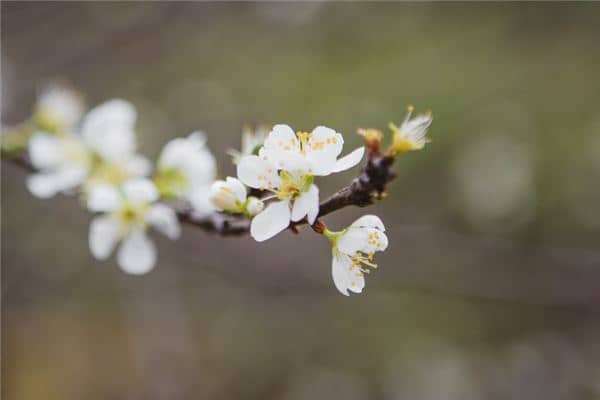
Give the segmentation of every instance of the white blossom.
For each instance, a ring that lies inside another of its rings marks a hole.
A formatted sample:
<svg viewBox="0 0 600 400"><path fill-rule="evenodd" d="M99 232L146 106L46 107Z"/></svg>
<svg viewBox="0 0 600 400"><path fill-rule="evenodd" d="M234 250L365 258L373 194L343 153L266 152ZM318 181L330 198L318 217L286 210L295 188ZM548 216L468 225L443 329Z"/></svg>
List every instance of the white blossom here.
<svg viewBox="0 0 600 400"><path fill-rule="evenodd" d="M186 138L176 138L166 144L159 157L155 180L160 192L164 196L188 200L197 212L204 213L209 213L214 210L208 198L211 184L214 182L216 174L216 160L206 145L206 135L201 132L194 132Z"/></svg>
<svg viewBox="0 0 600 400"><path fill-rule="evenodd" d="M151 226L173 240L180 236L180 226L175 212L169 207L160 203L155 203L159 197L156 187L150 180L143 178L135 178L124 183L120 190L111 185L96 185L89 194L87 206L90 211L104 214L93 219L90 226L89 237L90 250L96 259L103 260L108 258L118 243L122 242L117 254L117 262L124 271L131 274L144 274L151 270L156 262L156 247L147 234L147 228Z"/></svg>
<svg viewBox="0 0 600 400"><path fill-rule="evenodd" d="M243 213L249 216L253 216L262 211L264 206L261 200L251 196L247 196L247 191L242 182L235 178L227 176L226 180L219 180L213 183L210 190L210 199L215 208L220 211L225 211L231 213Z"/></svg>
<svg viewBox="0 0 600 400"><path fill-rule="evenodd" d="M399 128L394 124L390 122L390 127L393 132L393 137L392 148L396 154L408 151L422 149L430 140L426 137L427 131L432 122L433 118L430 112L418 115L411 119L411 116L414 109L412 106L409 106L407 116Z"/></svg>
<svg viewBox="0 0 600 400"><path fill-rule="evenodd" d="M35 109L34 118L40 128L46 129L55 132L72 132L83 115L84 111L84 103L81 96L74 91L66 87L54 84L49 86L43 90L37 100Z"/></svg>
<svg viewBox="0 0 600 400"><path fill-rule="evenodd" d="M136 113L133 105L123 100L109 100L91 110L83 118L80 133L65 132L57 133L37 132L29 139L28 150L32 164L39 172L29 177L27 185L30 191L38 197L47 198L82 185L87 193L97 184L119 185L131 178L149 175L151 167L147 159L135 153L135 135L134 128Z"/></svg>
<svg viewBox="0 0 600 400"><path fill-rule="evenodd" d="M29 157L32 165L38 172L28 177L27 186L31 193L40 198L49 198L59 193L73 189L82 184L88 175L92 167L92 154L78 136L68 134L59 136L43 132L37 132L30 138L28 146Z"/></svg>
<svg viewBox="0 0 600 400"><path fill-rule="evenodd" d="M383 251L388 247L388 239L385 233L385 228L379 217L372 215L365 215L354 222L346 229L340 232L325 231L324 233L330 240L332 244L332 278L337 289L343 294L348 296L350 291L356 293L361 293L365 285L364 274L369 274L372 269L376 269L378 265L373 262L374 252Z"/></svg>
<svg viewBox="0 0 600 400"><path fill-rule="evenodd" d="M256 155L260 147L262 146L269 131L265 126L259 125L256 129L252 130L250 126L244 126L242 132L241 151L230 149L227 153L232 156L234 164L237 164L242 157L248 155Z"/></svg>
<svg viewBox="0 0 600 400"><path fill-rule="evenodd" d="M364 153L363 147L338 160L337 158L342 151L343 143L342 135L329 128L321 126L316 128L312 133L303 132L295 133L288 125L276 125L270 133L260 151L258 156L253 155L241 157L237 167L237 175L244 184L252 188L270 191L277 200L271 203L260 213L253 218L251 225L251 236L258 241L264 241L274 236L289 226L290 221L299 221L306 217L309 223L313 224L319 212L319 189L314 183L314 176L324 176L350 168L360 162Z"/></svg>

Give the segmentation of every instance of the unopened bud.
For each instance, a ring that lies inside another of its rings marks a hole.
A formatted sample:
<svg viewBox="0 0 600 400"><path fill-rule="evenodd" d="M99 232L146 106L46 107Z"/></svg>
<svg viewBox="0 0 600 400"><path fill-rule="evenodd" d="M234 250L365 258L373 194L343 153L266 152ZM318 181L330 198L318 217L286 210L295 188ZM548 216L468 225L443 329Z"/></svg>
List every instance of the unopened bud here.
<svg viewBox="0 0 600 400"><path fill-rule="evenodd" d="M217 209L226 211L231 212L242 212L241 205L239 200L236 194L229 186L225 181L220 180L213 183L210 190L209 198L212 203Z"/></svg>
<svg viewBox="0 0 600 400"><path fill-rule="evenodd" d="M264 208L264 204L263 201L255 197L249 197L247 200L246 209L247 213L251 216L254 216L261 212Z"/></svg>

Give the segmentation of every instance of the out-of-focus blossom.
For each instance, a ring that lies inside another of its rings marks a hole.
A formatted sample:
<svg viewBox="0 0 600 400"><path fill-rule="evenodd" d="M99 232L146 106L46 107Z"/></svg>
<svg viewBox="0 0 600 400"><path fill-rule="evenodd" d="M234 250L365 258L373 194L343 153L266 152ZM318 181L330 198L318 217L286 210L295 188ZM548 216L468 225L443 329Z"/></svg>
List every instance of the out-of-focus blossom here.
<svg viewBox="0 0 600 400"><path fill-rule="evenodd" d="M83 185L86 193L98 184L120 185L128 179L148 175L152 167L147 159L135 153L135 134L134 129L136 114L134 106L123 100L110 100L89 111L82 120L81 134L67 132L56 134L45 132L37 132L29 139L28 150L32 165L41 172L31 176L27 186L34 195L44 198L51 197L60 192Z"/></svg>
<svg viewBox="0 0 600 400"><path fill-rule="evenodd" d="M214 182L216 173L216 160L206 145L206 135L201 132L194 132L186 138L176 138L167 143L160 154L155 181L161 195L167 197L188 200L196 210L202 213L208 213L214 210L209 200L210 185Z"/></svg>
<svg viewBox="0 0 600 400"><path fill-rule="evenodd" d="M396 126L394 123L390 123L390 128L393 133L392 150L394 154L398 154L409 151L422 149L430 140L426 137L427 132L432 122L433 118L431 113L421 114L411 119L411 116L414 109L414 106L409 106L407 115L400 127Z"/></svg>
<svg viewBox="0 0 600 400"><path fill-rule="evenodd" d="M68 134L66 135L58 136L43 132L37 132L30 138L28 148L29 157L33 167L39 171L28 177L27 186L31 193L40 198L50 198L60 192L71 190L82 184L88 175L93 163L93 155L78 136Z"/></svg>
<svg viewBox="0 0 600 400"><path fill-rule="evenodd" d="M384 251L388 245L388 239L385 233L385 228L380 218L373 215L366 215L359 218L346 229L339 232L333 232L325 230L324 235L332 242L332 275L335 286L342 294L348 296L350 291L356 293L361 293L365 285L364 275L370 273L370 269L374 269L378 266L372 262L375 251Z"/></svg>
<svg viewBox="0 0 600 400"><path fill-rule="evenodd" d="M241 151L230 149L227 153L232 156L233 163L237 164L242 156L251 155L257 155L261 147L264 143L266 137L269 131L266 126L260 125L253 131L247 124L243 129L242 134L241 147Z"/></svg>
<svg viewBox="0 0 600 400"><path fill-rule="evenodd" d="M311 133L303 132L295 133L288 125L276 125L269 135L260 151L258 156L253 155L242 157L237 168L238 177L246 186L272 192L278 200L270 204L252 220L251 235L256 241L264 241L274 236L289 226L290 221L299 221L307 216L308 223L313 224L319 212L319 189L314 183L314 176L324 176L351 168L360 161L364 153L363 147L338 160L338 155L342 152L343 142L342 135L329 128L319 126Z"/></svg>
<svg viewBox="0 0 600 400"><path fill-rule="evenodd" d="M219 180L213 183L210 190L210 200L217 210L232 213L243 213L251 217L262 211L264 205L262 201L252 196L247 196L247 191L245 186L238 179L231 177L227 177L225 181Z"/></svg>
<svg viewBox="0 0 600 400"><path fill-rule="evenodd" d="M37 100L34 115L34 121L39 128L52 133L59 133L72 132L84 114L85 106L82 97L80 94L64 86L56 85L51 85L43 90Z"/></svg>
<svg viewBox="0 0 600 400"><path fill-rule="evenodd" d="M127 101L120 99L113 99L99 105L88 112L82 121L81 134L84 142L88 148L95 153L95 164L90 176L86 182L86 191L90 192L95 184L106 184L118 186L131 178L148 176L152 168L150 162L144 157L136 153L136 144L135 123L138 116L134 106Z"/></svg>
<svg viewBox="0 0 600 400"><path fill-rule="evenodd" d="M93 212L98 212L104 214L93 219L89 231L89 246L95 259L104 260L108 258L118 243L122 242L117 254L117 262L124 271L131 274L144 274L151 270L156 262L156 249L154 244L147 235L147 228L151 226L173 240L180 236L180 226L175 212L169 207L160 203L155 203L159 198L159 193L155 186L150 180L143 178L137 178L125 182L120 190L111 185L98 185L93 188L88 197L88 209Z"/></svg>

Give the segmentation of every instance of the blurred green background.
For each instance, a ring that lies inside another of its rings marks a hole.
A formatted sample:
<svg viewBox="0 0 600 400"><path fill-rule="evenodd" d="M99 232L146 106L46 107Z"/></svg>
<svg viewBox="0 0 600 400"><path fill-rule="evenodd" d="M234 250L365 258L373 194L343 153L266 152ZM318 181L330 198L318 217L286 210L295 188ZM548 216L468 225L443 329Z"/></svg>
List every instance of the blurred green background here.
<svg viewBox="0 0 600 400"><path fill-rule="evenodd" d="M222 176L235 173L224 150L238 147L243 123L286 123L304 131L323 123L345 134L348 152L361 142L354 133L358 127L386 128L388 121L401 122L409 102L420 111L433 110L432 142L425 150L402 156L387 200L369 209L346 209L327 218L328 225L339 229L365 213L377 213L387 225L391 246L378 260L381 268L369 277L364 294L342 297L331 283L328 242L306 230L297 237L288 232L260 245L247 238L221 238L188 228L175 244L157 236L160 260L156 269L144 277L125 276L113 262L95 262L86 247L89 216L73 198L38 200L26 192L24 171L2 162L2 398L7 399L335 399L599 399L600 395L600 117L600 5L592 3L31 3L2 2L2 124L18 123L30 114L36 95L48 82L65 81L84 92L90 106L112 97L125 97L138 106L140 151L155 158L165 141L198 129L206 130ZM320 182L322 195L332 192L354 177L350 171Z"/></svg>

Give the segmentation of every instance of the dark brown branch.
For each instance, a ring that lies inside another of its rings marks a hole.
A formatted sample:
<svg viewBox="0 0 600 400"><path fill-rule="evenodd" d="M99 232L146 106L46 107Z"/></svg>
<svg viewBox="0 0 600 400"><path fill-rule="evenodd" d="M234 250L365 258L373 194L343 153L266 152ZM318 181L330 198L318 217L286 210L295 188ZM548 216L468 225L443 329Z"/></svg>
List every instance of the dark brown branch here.
<svg viewBox="0 0 600 400"><path fill-rule="evenodd" d="M373 204L374 200L382 198L385 193L386 185L396 177L391 168L394 161L394 157L381 154L378 146L368 146L367 161L359 176L353 180L349 186L344 187L321 203L318 217L322 217L348 206L364 207ZM179 219L182 223L197 227L207 232L211 232L223 236L239 236L249 233L251 222L240 215L232 215L218 212L208 215L198 215L191 207L178 205L174 207ZM30 172L35 171L26 154L22 154L15 156L3 156L2 158ZM306 218L298 222L290 224L290 230L297 232L297 226L307 223Z"/></svg>

